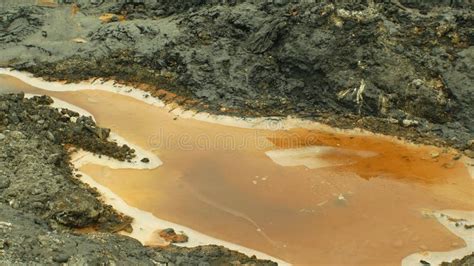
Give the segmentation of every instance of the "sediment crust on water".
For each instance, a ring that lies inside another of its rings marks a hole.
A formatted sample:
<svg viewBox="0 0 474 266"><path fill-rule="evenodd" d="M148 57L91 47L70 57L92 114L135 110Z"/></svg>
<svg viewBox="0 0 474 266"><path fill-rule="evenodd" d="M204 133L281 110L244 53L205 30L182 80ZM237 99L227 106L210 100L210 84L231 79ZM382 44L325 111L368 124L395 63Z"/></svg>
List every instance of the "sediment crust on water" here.
<svg viewBox="0 0 474 266"><path fill-rule="evenodd" d="M377 155L377 153L369 151L357 151L348 149L322 146L308 146L310 147L274 150L265 152L266 155L276 163L283 166L304 166L310 169L315 169L329 167L349 165L355 162L349 160L332 162L324 159L324 155L333 154L338 154L342 156L368 157L372 157Z"/></svg>

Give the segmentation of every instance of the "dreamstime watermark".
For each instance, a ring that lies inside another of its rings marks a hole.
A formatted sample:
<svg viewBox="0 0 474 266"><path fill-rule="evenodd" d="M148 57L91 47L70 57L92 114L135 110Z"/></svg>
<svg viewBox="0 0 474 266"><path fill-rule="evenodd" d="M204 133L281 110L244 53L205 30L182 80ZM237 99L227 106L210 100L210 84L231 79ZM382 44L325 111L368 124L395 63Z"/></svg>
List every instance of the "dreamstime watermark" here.
<svg viewBox="0 0 474 266"><path fill-rule="evenodd" d="M264 149L269 147L269 142L266 135L262 134L257 131L236 135L223 133L209 134L202 133L194 134L182 133L184 134L165 134L164 130L160 129L159 131L151 135L148 140L148 145L153 149L172 149L184 151L204 151L219 150L223 151L236 150L243 150L248 147L252 146L258 149Z"/></svg>
<svg viewBox="0 0 474 266"><path fill-rule="evenodd" d="M154 150L169 150L192 151L237 151L250 149L264 151L276 146L292 147L321 144L321 141L316 134L303 134L296 132L267 132L259 130L253 130L249 132L236 134L222 133L209 134L205 133L192 134L188 133L178 134L169 134L161 128L158 132L152 133L148 139L148 146Z"/></svg>

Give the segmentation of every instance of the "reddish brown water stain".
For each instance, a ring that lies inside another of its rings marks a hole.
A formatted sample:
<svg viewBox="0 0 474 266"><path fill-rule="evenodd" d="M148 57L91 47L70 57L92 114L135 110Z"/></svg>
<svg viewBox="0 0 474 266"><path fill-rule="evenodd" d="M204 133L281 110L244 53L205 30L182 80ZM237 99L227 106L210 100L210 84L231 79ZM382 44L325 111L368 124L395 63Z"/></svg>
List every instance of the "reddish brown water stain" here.
<svg viewBox="0 0 474 266"><path fill-rule="evenodd" d="M206 123L190 119L178 119L164 110L128 97L100 91L58 92L46 92L21 84L22 90L33 93L43 93L56 97L85 109L94 114L99 124L110 128L133 143L154 151L164 163L161 167L151 170L111 169L105 166L87 165L80 169L122 197L128 204L153 213L161 218L185 225L212 236L265 252L296 264L329 265L398 265L404 256L426 249L435 251L450 250L462 246L463 242L449 232L433 218L422 216L422 209L453 209L474 210L474 183L464 166L452 158L455 153L431 147L400 144L383 137L352 135L305 130L281 131L277 132L236 128ZM313 169L302 166L285 167L277 164L264 153L268 151L304 147L313 145L337 147L349 150L374 152L375 156L364 158L350 153L325 153L323 159L329 161L351 161L346 165ZM0 84L20 85L17 80L0 76ZM229 137L231 144L221 139Z"/></svg>
<svg viewBox="0 0 474 266"><path fill-rule="evenodd" d="M458 160L453 160L457 153L452 150L445 150L435 147L409 145L372 136L349 136L342 134L320 134L320 132L300 129L288 132L280 133L276 136L268 138L270 141L280 148L292 148L317 145L340 147L353 150L377 152L378 156L363 158L358 157L348 158L357 162L346 167L338 167L339 169L357 173L360 176L368 179L382 176L411 181L427 183L437 183L445 181L454 176L461 176L466 175L466 170L464 164ZM328 154L327 159L337 159ZM334 154L334 156L339 156L339 154Z"/></svg>

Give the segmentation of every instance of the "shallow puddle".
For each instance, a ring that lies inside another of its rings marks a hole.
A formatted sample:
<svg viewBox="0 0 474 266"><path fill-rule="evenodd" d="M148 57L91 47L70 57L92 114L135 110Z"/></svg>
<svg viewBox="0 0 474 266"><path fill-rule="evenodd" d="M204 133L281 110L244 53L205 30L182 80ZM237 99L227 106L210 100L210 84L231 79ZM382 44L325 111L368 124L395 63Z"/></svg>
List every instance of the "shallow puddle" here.
<svg viewBox="0 0 474 266"><path fill-rule="evenodd" d="M55 92L39 90L8 76L0 75L0 88L12 88L30 93L47 94L68 102L92 113L100 126L110 128L130 142L155 153L164 164L152 170L114 169L105 166L89 164L80 169L120 196L130 205L152 213L160 218L184 225L211 236L267 253L294 264L333 265L399 265L403 258L415 252L426 250L438 251L455 249L464 246L464 242L429 215L424 215L424 210L456 209L474 211L474 182L463 163L454 159L455 153L432 147L406 144L384 137L300 129L281 131L237 128L177 117L165 109L150 105L133 98L104 91L88 90L72 92Z"/></svg>

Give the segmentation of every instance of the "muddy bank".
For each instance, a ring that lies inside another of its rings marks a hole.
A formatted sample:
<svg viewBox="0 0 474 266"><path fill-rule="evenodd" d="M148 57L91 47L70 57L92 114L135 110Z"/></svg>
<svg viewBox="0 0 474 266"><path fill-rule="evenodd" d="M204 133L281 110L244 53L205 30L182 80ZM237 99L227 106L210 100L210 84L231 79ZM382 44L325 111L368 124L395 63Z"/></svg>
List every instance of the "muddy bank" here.
<svg viewBox="0 0 474 266"><path fill-rule="evenodd" d="M117 263L121 262L147 264L165 263L178 264L197 264L201 263L218 264L234 262L257 264L272 264L268 261L261 261L224 248L220 246L209 246L193 248L172 247L160 249L145 248L137 240L111 233L123 230L129 231L132 218L119 213L101 201L97 192L74 177L69 155L72 149L81 149L112 157L118 160L127 160L135 155L128 146L120 146L107 140L109 130L97 127L91 118L83 117L72 111L51 108L52 99L45 96L27 99L21 94L0 95L0 226L2 257L4 263L93 263ZM84 229L96 231L98 233L84 234L74 233L75 229Z"/></svg>
<svg viewBox="0 0 474 266"><path fill-rule="evenodd" d="M122 216L114 211L110 206L104 206L97 198L97 193L73 178L68 153L65 147L71 146L122 159L133 156L132 152L127 146L119 147L113 143L106 141L105 133L99 137L98 132L108 132L107 130L96 127L93 121L85 117L80 117L77 113L65 111L60 112L47 106L53 101L48 97L35 97L30 100L24 99L22 94L13 94L0 97L0 128L2 132L1 161L2 185L1 200L14 208L32 212L46 220L54 228L61 226L82 228L81 227L93 226L102 231L120 231L129 225L131 218Z"/></svg>
<svg viewBox="0 0 474 266"><path fill-rule="evenodd" d="M126 20L101 24L98 16L105 12L118 12L119 7L110 3L94 8L85 7L73 17L67 6L54 9L41 9L26 7L3 12L4 39L0 42L3 65L32 72L46 78L74 81L100 77L135 84L147 84L146 88L155 96L178 102L188 108L244 116L283 116L292 115L319 121L342 128L362 127L380 133L401 136L417 142L453 146L472 155L474 97L470 86L473 82L473 17L472 6L405 4L394 1L381 4L354 3L286 4L281 5L249 2L220 5L198 4L178 5L168 3L150 6L144 11L129 11ZM160 89L175 93L170 96ZM35 9L29 13L21 10Z"/></svg>
<svg viewBox="0 0 474 266"><path fill-rule="evenodd" d="M30 213L15 209L5 203L0 203L0 248L2 255L0 262L6 265L32 263L54 265L63 265L64 263L76 265L105 265L114 264L155 265L159 264L172 265L221 265L225 264L270 265L276 265L268 261L259 261L254 258L250 258L240 253L229 250L221 246L204 246L193 248L172 247L164 248L147 248L135 239L115 234L105 233L81 234L68 231L64 232L53 230L41 219Z"/></svg>
<svg viewBox="0 0 474 266"><path fill-rule="evenodd" d="M473 265L474 263L474 253L461 259L457 259L450 263L445 263L447 262L442 263L441 266L466 266Z"/></svg>

